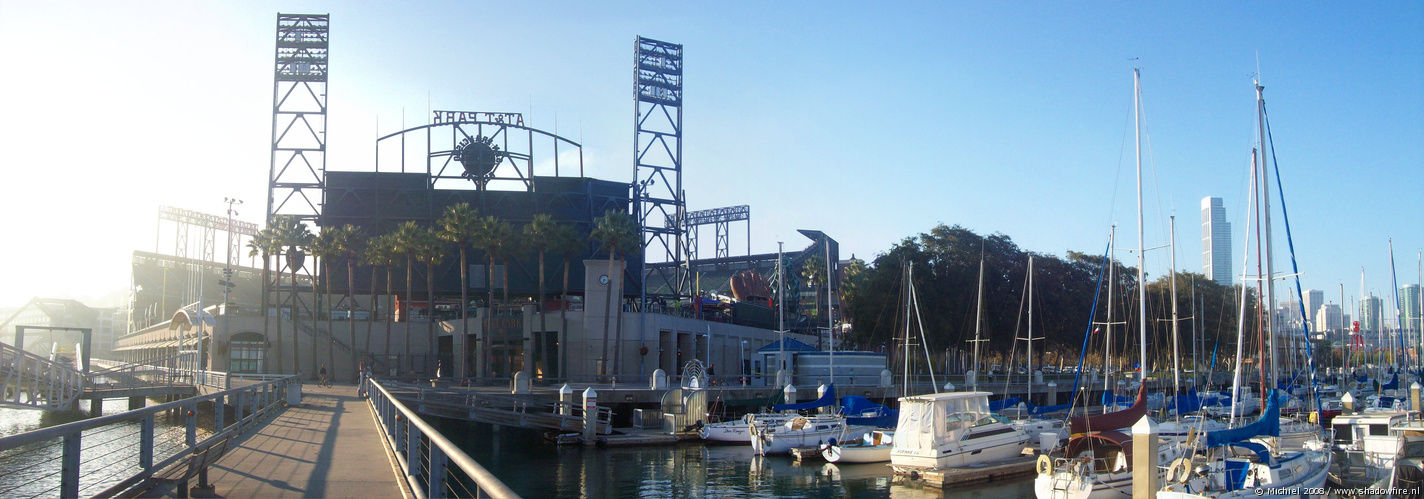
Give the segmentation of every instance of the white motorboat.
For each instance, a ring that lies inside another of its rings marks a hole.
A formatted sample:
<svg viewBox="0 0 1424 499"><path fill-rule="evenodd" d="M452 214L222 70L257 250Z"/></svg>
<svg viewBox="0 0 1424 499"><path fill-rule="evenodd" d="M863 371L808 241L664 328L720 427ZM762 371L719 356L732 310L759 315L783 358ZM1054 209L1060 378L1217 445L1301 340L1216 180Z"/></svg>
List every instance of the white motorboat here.
<svg viewBox="0 0 1424 499"><path fill-rule="evenodd" d="M743 419L706 424L699 431L699 435L704 441L738 444L749 444L751 434L749 430L750 425L754 422L764 427L781 425L798 416L794 414L774 413L762 413L758 414L750 414Z"/></svg>
<svg viewBox="0 0 1424 499"><path fill-rule="evenodd" d="M893 445L894 431L877 430L872 432L864 434L861 439L848 442L844 442L833 440L822 446L822 455L826 461L834 463L838 462L849 463L873 463L890 461L890 456Z"/></svg>
<svg viewBox="0 0 1424 499"><path fill-rule="evenodd" d="M847 428L846 418L836 415L818 415L809 417L796 417L782 424L765 426L758 424L749 426L750 433L749 440L756 454L765 455L789 453L791 449L809 447L818 448L833 438L841 438L859 428L863 430L869 427Z"/></svg>
<svg viewBox="0 0 1424 499"><path fill-rule="evenodd" d="M907 473L930 469L942 469L1005 459L1020 455L1030 438L1027 433L1010 425L1007 421L989 411L988 402L989 392L955 392L904 397L900 398L900 414L890 457L891 466L898 472Z"/></svg>

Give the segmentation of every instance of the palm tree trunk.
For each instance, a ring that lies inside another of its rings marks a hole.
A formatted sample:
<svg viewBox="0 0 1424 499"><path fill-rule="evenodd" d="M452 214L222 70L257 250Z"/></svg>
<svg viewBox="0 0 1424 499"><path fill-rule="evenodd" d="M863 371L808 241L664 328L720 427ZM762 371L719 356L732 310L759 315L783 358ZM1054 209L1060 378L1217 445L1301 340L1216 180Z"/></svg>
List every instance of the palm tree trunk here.
<svg viewBox="0 0 1424 499"><path fill-rule="evenodd" d="M487 251L488 260L487 275L488 273L487 288L487 310L482 333L484 337L482 359L486 365L484 370L491 376L497 374L493 371L492 366L487 365L492 360L491 347L492 338L491 331L493 324L492 318L495 309L493 300L494 296L494 261L493 252Z"/></svg>
<svg viewBox="0 0 1424 499"><path fill-rule="evenodd" d="M278 371L283 374L289 374L285 367L286 354L292 345L285 345L289 348L284 348L283 327L283 313L285 309L285 303L280 290L285 274L282 268L282 258L280 250L275 256L277 261L276 270L276 278L273 285L273 301L275 302L276 310L275 322L276 328L275 338L278 346L277 350L278 358ZM295 374L295 366L289 373Z"/></svg>
<svg viewBox="0 0 1424 499"><path fill-rule="evenodd" d="M435 314L436 310L435 303L435 266L432 264L427 264L427 299L429 310L429 314L427 330L428 354L426 365L426 369L433 369L432 365L428 361L436 357L437 344L434 328L436 318Z"/></svg>
<svg viewBox="0 0 1424 499"><path fill-rule="evenodd" d="M321 295L327 301L326 316L327 331L331 334L334 330L331 315L331 311L334 305L330 303L330 282L329 265L324 257L322 260L322 271L324 283L323 291ZM334 334L328 338L328 372L331 378L335 378L334 349ZM350 303L348 303L348 315L350 312ZM348 316L348 320L354 320L354 317ZM319 304L317 309L321 310Z"/></svg>
<svg viewBox="0 0 1424 499"><path fill-rule="evenodd" d="M367 322L367 333L363 350L368 355L370 355L371 338L373 331L373 326L378 310L378 298L376 288L376 284L378 277L377 266L373 263L370 270L372 270L370 283L368 287L371 306Z"/></svg>
<svg viewBox="0 0 1424 499"><path fill-rule="evenodd" d="M299 339L297 329L298 314L295 312L297 291L296 286L295 269L292 272L292 287L290 295L284 300L292 302L290 315L293 323L291 333L293 352L293 373L301 371L300 362L300 354Z"/></svg>
<svg viewBox="0 0 1424 499"><path fill-rule="evenodd" d="M352 351L352 368L356 370L355 351L355 331L356 327L355 322L354 312L356 308L354 298L354 278L355 264L353 259L347 258L348 282L346 297L349 311L348 318L350 322L349 337L350 341L348 345ZM334 362L331 367L334 376L335 367Z"/></svg>
<svg viewBox="0 0 1424 499"><path fill-rule="evenodd" d="M396 311L394 302L393 300L392 308L389 314L385 321L386 325L385 344L382 354L389 355L392 336L393 323ZM393 269L392 262L388 261L386 267L386 297L394 296L393 291Z"/></svg>
<svg viewBox="0 0 1424 499"><path fill-rule="evenodd" d="M406 293L403 298L405 302L403 321L405 324L404 354L408 359L410 355L411 321L411 296L413 284L412 278L413 266L413 257L407 256L407 262L405 279L406 285Z"/></svg>
<svg viewBox="0 0 1424 499"><path fill-rule="evenodd" d="M261 309L263 316L263 329L264 341L270 341L269 318L267 314L270 303L269 294L271 287L270 282L271 278L268 255L263 254L264 263L263 272L263 280L261 304ZM272 373L272 366L267 361L265 354L261 371L265 373ZM281 362L280 363L281 342L278 341L274 344L277 345L277 364L278 372L280 372Z"/></svg>
<svg viewBox="0 0 1424 499"><path fill-rule="evenodd" d="M543 344L548 341L548 336L546 332L545 311L545 295L544 291L545 265L544 259L545 253L542 247L538 250L539 266L538 299L539 325L539 333L541 341L535 342L536 348L533 354L530 358L534 360L533 363L538 371L548 371L547 366L540 366L540 362L547 364L548 360L543 358L544 351L548 348Z"/></svg>
<svg viewBox="0 0 1424 499"><path fill-rule="evenodd" d="M465 345L468 340L468 276L467 253L465 246L461 244L459 248L460 260L461 298L460 308L461 312L461 328L459 342L452 334L452 362L457 366L463 366L458 374L464 377L471 366L464 366L466 360ZM463 347L456 350L456 345Z"/></svg>
<svg viewBox="0 0 1424 499"><path fill-rule="evenodd" d="M609 374L608 365L609 318L612 314L611 308L612 304L613 270L613 253L610 249L609 254L607 274L609 281L605 286L605 297L606 295L605 314L603 324L602 347L602 353L600 359L599 374L606 376Z"/></svg>
<svg viewBox="0 0 1424 499"><path fill-rule="evenodd" d="M512 377L515 370L512 364L513 358L513 350L506 336L505 353L505 367ZM502 276L502 299L501 304L504 305L508 304L508 293L509 289L508 282L508 260L505 261L506 269ZM522 331L521 333L520 343L522 351ZM520 370L524 370L522 365Z"/></svg>
<svg viewBox="0 0 1424 499"><path fill-rule="evenodd" d="M621 271L617 277L620 287L620 292L615 310L614 331L615 329L614 358L614 370L615 376L621 373L621 353L622 349L621 334L622 330L621 326L622 310L621 302L623 295L621 287L623 275ZM610 281L610 292L612 288L612 281ZM610 279L615 278L610 275Z"/></svg>
<svg viewBox="0 0 1424 499"><path fill-rule="evenodd" d="M566 257L564 260L563 273L563 298L560 307L560 313L561 327L560 334L561 338L559 350L561 361L559 365L558 373L561 377L568 378L567 367L567 360L568 340L567 336L568 324L566 313L568 306L568 290L570 259Z"/></svg>

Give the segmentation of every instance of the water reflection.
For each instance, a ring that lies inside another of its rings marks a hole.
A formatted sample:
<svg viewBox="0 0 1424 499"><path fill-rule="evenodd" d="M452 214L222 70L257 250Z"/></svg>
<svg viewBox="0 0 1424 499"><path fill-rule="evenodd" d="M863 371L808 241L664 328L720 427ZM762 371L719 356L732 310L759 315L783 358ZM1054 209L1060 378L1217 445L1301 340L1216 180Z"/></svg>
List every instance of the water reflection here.
<svg viewBox="0 0 1424 499"><path fill-rule="evenodd" d="M706 446L696 443L654 447L590 448L579 446L557 446L543 441L539 432L507 428L495 433L488 425L443 421L436 425L448 437L523 497L627 497L650 498L677 497L861 497L884 498L974 497L1023 497L1032 495L1032 481L1026 477L1007 482L953 488L950 493L892 483L890 469L884 464L832 464L819 461L800 463L787 456L756 457L749 446L724 445Z"/></svg>

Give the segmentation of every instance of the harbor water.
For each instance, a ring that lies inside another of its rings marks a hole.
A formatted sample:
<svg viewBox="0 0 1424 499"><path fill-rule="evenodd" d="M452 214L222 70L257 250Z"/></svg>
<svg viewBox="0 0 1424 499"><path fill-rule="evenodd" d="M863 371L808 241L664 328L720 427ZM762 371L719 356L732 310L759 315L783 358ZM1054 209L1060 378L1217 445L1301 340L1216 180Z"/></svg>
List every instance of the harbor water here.
<svg viewBox="0 0 1424 499"><path fill-rule="evenodd" d="M83 432L81 438L80 496L88 497L138 472L141 422L134 420L108 425ZM62 446L60 438L47 442L0 450L0 465L5 471L0 474L0 498L57 497L59 493ZM56 412L0 408L0 436L11 435L86 419L88 414L77 411ZM185 447L185 417L170 410L154 415L154 454L156 462ZM212 411L199 410L197 437L200 441L211 434ZM128 400L114 399L103 402L103 415L119 414L128 410Z"/></svg>
<svg viewBox="0 0 1424 499"><path fill-rule="evenodd" d="M833 464L820 461L799 463L789 456L754 456L750 446L712 445L690 442L675 445L602 448L577 445L559 446L545 442L538 431L505 428L495 431L490 425L446 420L436 421L439 430L523 497L669 498L680 497L816 497L917 498L940 497L971 498L1032 497L1033 483L1030 475L1004 481L953 487L948 491L892 483L890 468L884 464Z"/></svg>

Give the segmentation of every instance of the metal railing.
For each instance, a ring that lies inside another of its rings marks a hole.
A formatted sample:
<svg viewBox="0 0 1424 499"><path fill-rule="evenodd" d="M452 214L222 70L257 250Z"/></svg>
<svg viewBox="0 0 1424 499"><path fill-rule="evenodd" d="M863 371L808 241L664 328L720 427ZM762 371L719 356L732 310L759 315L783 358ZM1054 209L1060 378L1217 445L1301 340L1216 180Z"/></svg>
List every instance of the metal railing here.
<svg viewBox="0 0 1424 499"><path fill-rule="evenodd" d="M410 487L418 498L465 497L518 498L516 494L500 480L442 435L412 410L398 400L377 380L362 376L362 392L367 394L370 405L377 414L383 437L394 452Z"/></svg>
<svg viewBox="0 0 1424 499"><path fill-rule="evenodd" d="M23 485L40 488L57 477L59 483L44 489L37 496L45 496L74 497L82 496L111 497L139 486L155 473L191 455L195 448L205 448L220 439L230 437L252 426L284 403L288 386L298 382L293 376L111 415L88 419L0 438L1 457L8 463L30 463L20 466L8 466L0 471L0 477L13 489ZM198 442L198 403L213 401L217 407L212 412L213 436ZM165 411L176 411L184 425L155 436L155 417L163 415ZM224 422L224 402L235 407L235 422ZM57 446L59 451L59 470L45 471L54 465L53 459L44 456L54 454ZM138 446L119 445L117 450L111 443L138 440ZM0 489L0 496L12 497L19 493ZM178 435L168 435L182 430L182 443L176 442ZM81 484L81 468L85 477Z"/></svg>
<svg viewBox="0 0 1424 499"><path fill-rule="evenodd" d="M68 409L83 390L84 380L80 372L65 365L5 343L0 343L0 371L3 375L3 381L0 385L3 395L0 399L0 406L33 409L60 410Z"/></svg>

